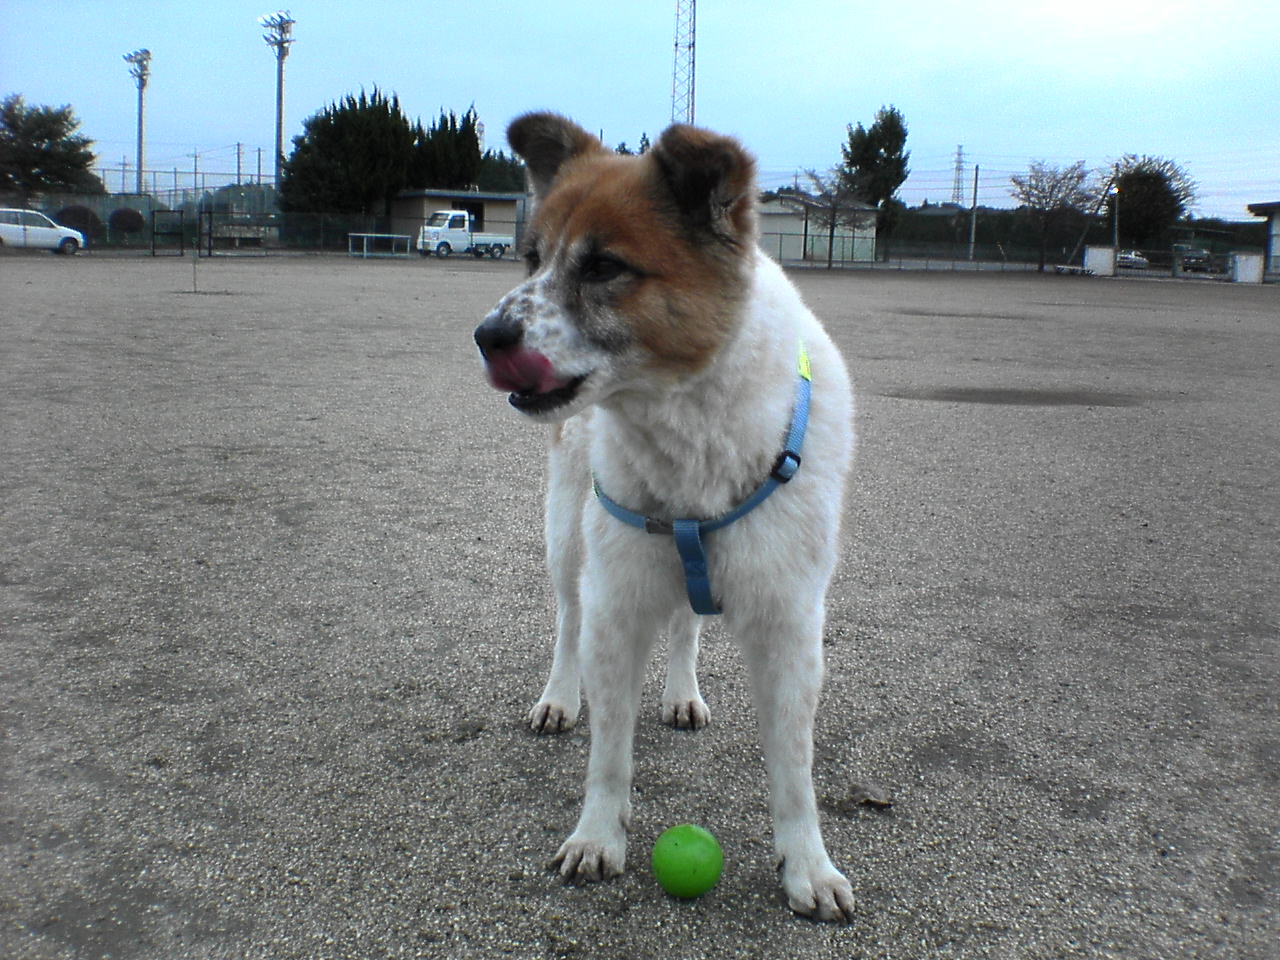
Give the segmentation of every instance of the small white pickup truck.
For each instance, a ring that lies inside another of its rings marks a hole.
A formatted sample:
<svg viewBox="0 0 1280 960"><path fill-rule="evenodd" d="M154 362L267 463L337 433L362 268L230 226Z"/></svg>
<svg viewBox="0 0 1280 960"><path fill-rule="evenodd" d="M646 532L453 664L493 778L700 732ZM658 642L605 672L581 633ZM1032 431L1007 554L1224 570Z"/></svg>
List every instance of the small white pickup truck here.
<svg viewBox="0 0 1280 960"><path fill-rule="evenodd" d="M468 212L455 210L441 210L433 212L420 230L417 242L417 249L424 257L433 253L439 257L449 257L453 252L470 253L479 258L487 255L493 258L501 258L514 244L513 236L474 232L472 215Z"/></svg>

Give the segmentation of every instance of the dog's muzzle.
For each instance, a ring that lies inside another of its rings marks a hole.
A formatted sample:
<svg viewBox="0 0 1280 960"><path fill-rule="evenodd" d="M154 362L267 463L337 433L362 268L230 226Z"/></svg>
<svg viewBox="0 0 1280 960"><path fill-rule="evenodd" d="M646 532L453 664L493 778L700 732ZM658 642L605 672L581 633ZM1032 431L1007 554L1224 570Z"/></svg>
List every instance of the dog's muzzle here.
<svg viewBox="0 0 1280 960"><path fill-rule="evenodd" d="M564 377L557 375L550 360L540 352L523 346L523 328L499 310L491 314L475 331L475 340L485 361L489 381L494 388L510 393L509 403L525 413L547 413L570 402L576 395L586 376Z"/></svg>

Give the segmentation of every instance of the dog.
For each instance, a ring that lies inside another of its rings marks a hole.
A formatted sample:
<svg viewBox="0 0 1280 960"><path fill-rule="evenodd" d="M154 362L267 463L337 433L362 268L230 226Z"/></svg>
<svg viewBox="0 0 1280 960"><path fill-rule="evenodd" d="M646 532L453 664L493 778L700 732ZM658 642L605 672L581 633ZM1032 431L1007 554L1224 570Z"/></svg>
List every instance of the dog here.
<svg viewBox="0 0 1280 960"><path fill-rule="evenodd" d="M693 126L673 124L643 156L619 156L567 117L531 112L509 125L508 142L526 164L535 207L522 246L528 277L503 298L474 332L490 381L525 418L551 424L546 523L548 561L557 603L555 659L544 692L527 719L536 732L563 732L578 720L581 677L591 715L590 754L580 821L551 861L567 882L599 881L623 872L631 813L632 745L645 665L664 627L671 639L661 717L673 726L698 729L710 720L696 677L700 617L720 612L748 667L769 780L776 859L787 901L795 912L824 920L849 920L854 912L851 884L832 864L821 836L812 777L812 732L822 678L825 595L837 561L843 493L854 447L852 386L839 351L779 267L759 250L755 162L738 141Z"/></svg>

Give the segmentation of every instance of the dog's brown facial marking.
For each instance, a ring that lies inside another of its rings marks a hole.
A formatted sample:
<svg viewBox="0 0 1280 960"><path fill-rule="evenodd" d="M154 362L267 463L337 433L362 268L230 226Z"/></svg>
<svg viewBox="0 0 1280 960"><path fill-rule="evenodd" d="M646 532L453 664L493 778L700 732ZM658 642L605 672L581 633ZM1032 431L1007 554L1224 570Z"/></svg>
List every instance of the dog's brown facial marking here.
<svg viewBox="0 0 1280 960"><path fill-rule="evenodd" d="M527 239L526 256L542 294L570 315L583 337L607 352L621 354L636 346L642 348L642 363L654 370L687 373L703 368L735 328L744 295L744 277L756 238L754 162L735 141L691 127L671 127L646 156L626 157L610 153L594 138L564 118L542 114L518 119L510 131L511 145L527 159L539 204Z"/></svg>

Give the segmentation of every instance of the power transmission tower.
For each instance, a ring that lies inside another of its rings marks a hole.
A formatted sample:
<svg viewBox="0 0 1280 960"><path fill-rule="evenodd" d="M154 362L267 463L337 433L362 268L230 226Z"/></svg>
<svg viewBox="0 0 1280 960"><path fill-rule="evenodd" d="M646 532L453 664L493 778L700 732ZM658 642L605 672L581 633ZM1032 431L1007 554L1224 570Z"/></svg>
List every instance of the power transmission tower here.
<svg viewBox="0 0 1280 960"><path fill-rule="evenodd" d="M695 46L696 24L696 0L676 0L676 9L671 122L693 124L695 116Z"/></svg>
<svg viewBox="0 0 1280 960"><path fill-rule="evenodd" d="M964 200L964 156L963 145L958 145L956 151L952 198L951 203L958 207L963 206Z"/></svg>

